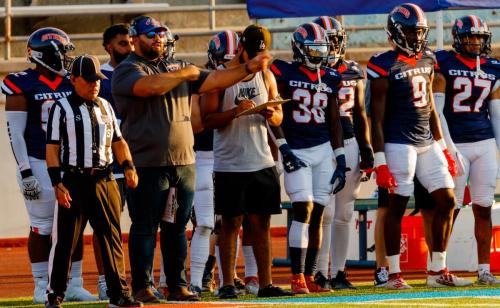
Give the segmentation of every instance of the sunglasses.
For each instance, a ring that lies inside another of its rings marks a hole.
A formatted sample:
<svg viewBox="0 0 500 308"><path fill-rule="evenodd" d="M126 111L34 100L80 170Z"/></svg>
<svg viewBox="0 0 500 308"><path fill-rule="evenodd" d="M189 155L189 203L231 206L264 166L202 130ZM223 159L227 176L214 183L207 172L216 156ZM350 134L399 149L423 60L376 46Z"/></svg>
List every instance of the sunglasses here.
<svg viewBox="0 0 500 308"><path fill-rule="evenodd" d="M163 38L166 34L166 32L164 31L151 31L143 34L149 39L153 39L157 35L161 38Z"/></svg>

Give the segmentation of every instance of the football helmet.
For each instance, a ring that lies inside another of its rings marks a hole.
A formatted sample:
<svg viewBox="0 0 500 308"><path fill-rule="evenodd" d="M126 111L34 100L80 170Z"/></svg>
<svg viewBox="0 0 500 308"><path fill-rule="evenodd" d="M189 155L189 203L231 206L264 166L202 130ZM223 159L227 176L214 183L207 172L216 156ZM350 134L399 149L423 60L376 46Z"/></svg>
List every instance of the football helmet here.
<svg viewBox="0 0 500 308"><path fill-rule="evenodd" d="M59 29L51 27L46 27L37 30L30 35L27 45L27 51L29 60L33 63L38 64L59 75L64 76L67 74L67 69L72 60L66 53L75 49L74 45L71 42L68 35L63 31Z"/></svg>
<svg viewBox="0 0 500 308"><path fill-rule="evenodd" d="M328 64L333 66L337 64L337 62L345 57L347 38L346 32L340 22L333 18L328 16L322 16L313 20L313 22L323 27L326 31L329 40L330 46L330 50L328 58Z"/></svg>
<svg viewBox="0 0 500 308"><path fill-rule="evenodd" d="M230 60L236 55L238 49L239 39L238 34L230 30L226 30L218 33L211 38L209 42L207 51L208 57L208 62L207 66L211 69L216 69L217 66Z"/></svg>
<svg viewBox="0 0 500 308"><path fill-rule="evenodd" d="M477 16L473 15L467 15L456 19L452 28L453 43L452 45L457 53L463 53L470 56L474 57L482 55L485 56L491 53L491 38L492 34L487 25L484 21ZM471 54L465 50L464 45L468 45L472 43L469 42L469 37L473 35L477 35L483 38L480 49L480 54Z"/></svg>
<svg viewBox="0 0 500 308"><path fill-rule="evenodd" d="M307 67L311 69L318 69L325 63L327 63L329 54L329 40L326 31L318 24L310 22L300 25L293 33L291 39L291 43L293 54L293 58Z"/></svg>
<svg viewBox="0 0 500 308"><path fill-rule="evenodd" d="M389 37L389 40L399 49L404 52L409 56L418 56L419 53L423 51L427 44L427 39L429 28L426 17L422 9L417 5L410 3L405 3L395 7L390 13L389 12L387 23L386 31Z"/></svg>
<svg viewBox="0 0 500 308"><path fill-rule="evenodd" d="M174 35L169 28L165 25L162 26L166 28L165 35L163 38L164 42L164 52L163 57L167 59L168 60L173 60L175 56L175 52L176 42L179 38L179 36L178 35Z"/></svg>

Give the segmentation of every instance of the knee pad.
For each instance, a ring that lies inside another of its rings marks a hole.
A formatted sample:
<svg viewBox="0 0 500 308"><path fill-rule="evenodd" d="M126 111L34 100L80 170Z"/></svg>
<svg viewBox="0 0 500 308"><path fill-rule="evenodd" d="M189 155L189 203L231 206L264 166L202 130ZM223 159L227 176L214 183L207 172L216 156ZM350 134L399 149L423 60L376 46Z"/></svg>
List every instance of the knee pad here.
<svg viewBox="0 0 500 308"><path fill-rule="evenodd" d="M328 206L326 206L323 213L323 225L327 225L332 224L334 217L334 213L332 204Z"/></svg>
<svg viewBox="0 0 500 308"><path fill-rule="evenodd" d="M202 237L209 237L211 234L213 229L209 227L205 226L203 226L197 225L195 229L195 233Z"/></svg>
<svg viewBox="0 0 500 308"><path fill-rule="evenodd" d="M334 219L335 224L348 224L351 222L353 215L354 207L354 203L347 203L343 204L336 204Z"/></svg>

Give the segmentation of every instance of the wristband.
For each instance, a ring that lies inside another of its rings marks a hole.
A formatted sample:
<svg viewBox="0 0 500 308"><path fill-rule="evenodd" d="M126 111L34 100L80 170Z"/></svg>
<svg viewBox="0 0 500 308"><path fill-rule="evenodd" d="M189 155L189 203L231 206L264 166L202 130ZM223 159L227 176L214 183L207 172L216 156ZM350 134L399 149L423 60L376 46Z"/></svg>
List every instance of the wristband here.
<svg viewBox="0 0 500 308"><path fill-rule="evenodd" d="M377 152L375 153L374 154L374 164L375 168L376 168L382 165L386 165L387 164L386 162L385 153L383 152Z"/></svg>
<svg viewBox="0 0 500 308"><path fill-rule="evenodd" d="M29 168L27 169L26 169L22 171L20 171L20 172L22 179L24 179L28 177L33 176L32 170Z"/></svg>
<svg viewBox="0 0 500 308"><path fill-rule="evenodd" d="M245 63L245 70L248 75L253 74L253 72L249 69L248 64L249 63Z"/></svg>
<svg viewBox="0 0 500 308"><path fill-rule="evenodd" d="M124 160L126 161L123 161L121 166L124 171L128 169L130 169L135 170L135 166L132 161L128 160Z"/></svg>
<svg viewBox="0 0 500 308"><path fill-rule="evenodd" d="M444 138L443 138L439 140L437 140L437 142L442 151L443 151L448 148L447 147L447 146Z"/></svg>
<svg viewBox="0 0 500 308"><path fill-rule="evenodd" d="M341 155L345 155L345 152L344 147L340 147L335 149L334 150L335 157L337 157Z"/></svg>
<svg viewBox="0 0 500 308"><path fill-rule="evenodd" d="M61 169L58 165L58 167L48 167L47 169L52 185L52 186L56 186L60 183L62 182L61 175Z"/></svg>
<svg viewBox="0 0 500 308"><path fill-rule="evenodd" d="M285 138L280 138L276 140L276 142L278 146L279 147L283 145L283 144L287 144L287 142Z"/></svg>

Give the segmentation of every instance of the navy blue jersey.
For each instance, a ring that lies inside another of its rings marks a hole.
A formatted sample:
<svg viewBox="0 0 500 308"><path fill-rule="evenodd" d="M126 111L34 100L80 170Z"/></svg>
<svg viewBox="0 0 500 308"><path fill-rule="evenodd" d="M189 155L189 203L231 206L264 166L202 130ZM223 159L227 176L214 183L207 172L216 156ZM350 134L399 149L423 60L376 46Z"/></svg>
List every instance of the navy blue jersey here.
<svg viewBox="0 0 500 308"><path fill-rule="evenodd" d="M275 60L271 66L271 70L274 74L276 78L281 97L285 99L293 99L290 102L283 104L283 121L281 126L285 134L285 138L292 149L308 148L322 144L330 140L330 131L325 114L328 106L328 99L330 95L337 95L341 76L336 70L326 67L322 67L320 71L321 76L321 80L324 85L322 91L317 91L319 81L317 73L309 70L304 66L297 62L287 62L280 60Z"/></svg>
<svg viewBox="0 0 500 308"><path fill-rule="evenodd" d="M342 60L342 61L337 68L342 77L342 85L339 90L338 97L340 116L344 136L344 140L349 139L354 137L353 115L352 114L355 102L355 91L357 82L365 78L363 70L359 64L354 61Z"/></svg>
<svg viewBox="0 0 500 308"><path fill-rule="evenodd" d="M475 142L487 139L494 138L494 134L489 116L488 105L486 100L492 91L495 84L500 78L500 62L492 58L480 58L480 68L484 73L476 77L476 60L465 58L453 51L437 51L436 55L438 66L437 70L443 74L446 80L445 106L443 112L447 122L451 138L456 143L466 143Z"/></svg>
<svg viewBox="0 0 500 308"><path fill-rule="evenodd" d="M214 130L212 129L205 129L202 131L194 135L194 151L213 151L213 142Z"/></svg>
<svg viewBox="0 0 500 308"><path fill-rule="evenodd" d="M106 99L110 103L114 110L117 117L117 119L119 119L119 115L117 112L111 90L111 82L114 68L108 63L104 63L106 64L101 65L100 70L108 79L105 79L101 80L100 86L99 97Z"/></svg>
<svg viewBox="0 0 500 308"><path fill-rule="evenodd" d="M408 144L419 146L424 146L432 143L432 136L429 123L431 110L430 99L430 94L427 90L431 81L431 77L434 71L435 59L434 55L430 50L426 49L418 59L413 58L409 58L395 51L388 51L371 57L367 66L368 79L388 78L389 86L386 95L386 99L384 125L384 139L386 143Z"/></svg>
<svg viewBox="0 0 500 308"><path fill-rule="evenodd" d="M69 79L69 75L65 77L58 76L51 80L32 69L28 69L24 71L7 75L3 81L2 92L6 95L22 95L26 98L27 104L27 121L24 136L26 143L28 155L45 161L46 130L49 113L51 107L55 100L66 97L72 92L73 88Z"/></svg>

